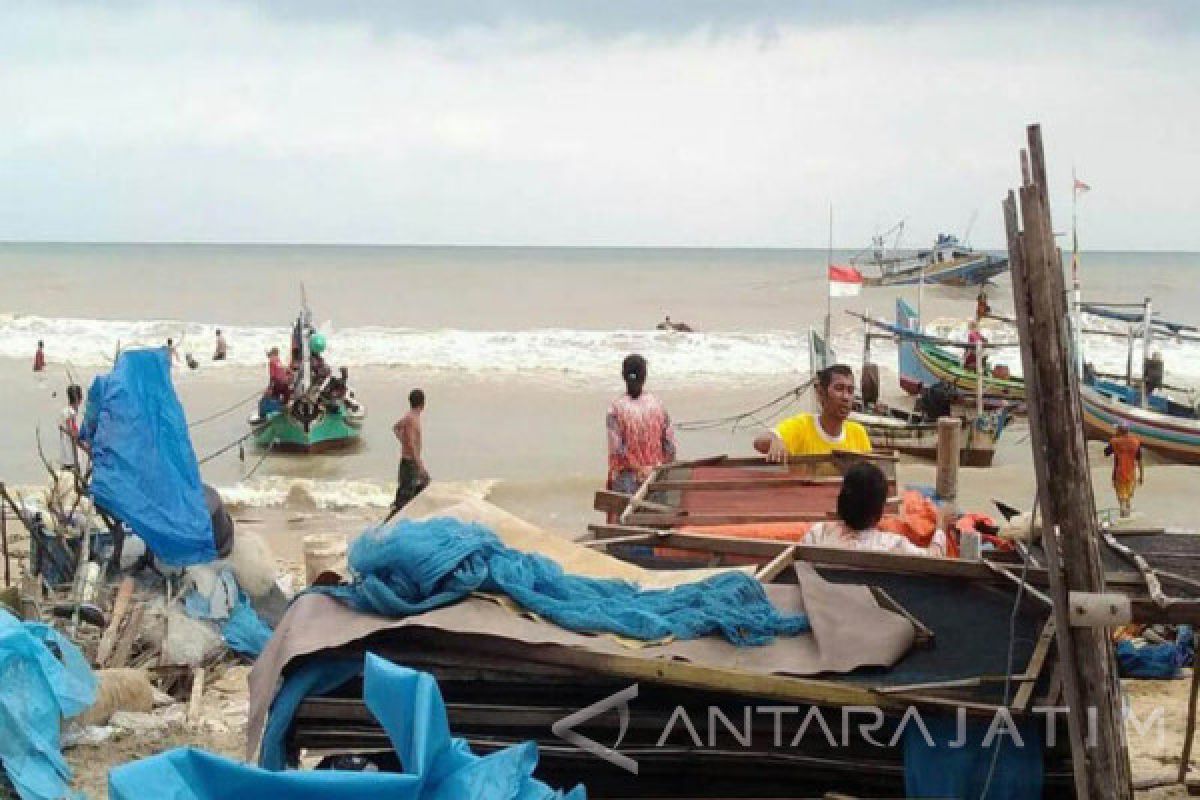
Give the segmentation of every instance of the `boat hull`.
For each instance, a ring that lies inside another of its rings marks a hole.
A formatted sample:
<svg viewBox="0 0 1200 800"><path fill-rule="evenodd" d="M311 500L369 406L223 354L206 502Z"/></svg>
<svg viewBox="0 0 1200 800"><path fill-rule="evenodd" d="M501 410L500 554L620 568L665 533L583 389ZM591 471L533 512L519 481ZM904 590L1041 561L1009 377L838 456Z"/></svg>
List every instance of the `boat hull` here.
<svg viewBox="0 0 1200 800"><path fill-rule="evenodd" d="M1176 416L1130 405L1111 394L1103 392L1093 386L1084 385L1080 387L1085 435L1088 439L1106 441L1115 434L1117 423L1124 422L1129 425L1130 431L1138 437L1146 449L1167 460L1189 464L1200 464L1200 420Z"/></svg>
<svg viewBox="0 0 1200 800"><path fill-rule="evenodd" d="M878 450L890 450L924 460L937 460L937 425L930 423L898 423L892 419L871 414L854 413L851 418L866 428L874 448ZM959 465L967 467L990 467L994 459L995 441L994 434L966 423L965 435L961 437Z"/></svg>
<svg viewBox="0 0 1200 800"><path fill-rule="evenodd" d="M898 347L898 365L900 384L903 390L912 395L917 395L925 388L944 382L953 385L961 395L974 396L979 378L978 372L964 369L955 357L937 346L901 337ZM983 390L984 396L992 400L1021 401L1025 399L1025 388L1023 380L1016 378L1001 379L985 374ZM897 298L897 326L907 330L915 330L918 324L915 311L903 299Z"/></svg>
<svg viewBox="0 0 1200 800"><path fill-rule="evenodd" d="M361 434L362 416L350 416L340 409L326 411L307 425L288 412L272 412L263 420L252 421L253 438L257 446L280 452L325 452L349 447L358 442Z"/></svg>
<svg viewBox="0 0 1200 800"><path fill-rule="evenodd" d="M908 285L915 285L919 283L950 285L955 286L972 286L981 285L1008 270L1008 259L984 254L967 259L961 259L928 267L915 267L876 277L868 277L864 279L864 285L870 287Z"/></svg>

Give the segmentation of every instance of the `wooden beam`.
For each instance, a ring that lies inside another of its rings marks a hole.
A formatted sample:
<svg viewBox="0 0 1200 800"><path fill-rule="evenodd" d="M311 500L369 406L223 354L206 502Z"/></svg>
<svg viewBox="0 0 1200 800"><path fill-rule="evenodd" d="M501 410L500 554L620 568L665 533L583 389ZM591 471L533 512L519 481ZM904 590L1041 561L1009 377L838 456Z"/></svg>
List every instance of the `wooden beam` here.
<svg viewBox="0 0 1200 800"><path fill-rule="evenodd" d="M583 546L591 548L599 548L603 549L615 544L630 544L652 542L656 540L661 534L651 530L650 532L590 540L580 542Z"/></svg>
<svg viewBox="0 0 1200 800"><path fill-rule="evenodd" d="M109 668L122 668L126 666L135 643L139 636L144 607L142 603L136 603L131 608L121 634L118 639L109 662Z"/></svg>
<svg viewBox="0 0 1200 800"><path fill-rule="evenodd" d="M1194 665L1192 669L1191 685L1190 685L1185 734L1177 780L1182 784L1186 781L1191 759L1191 754L1195 731L1197 702L1200 691L1200 670Z"/></svg>
<svg viewBox="0 0 1200 800"><path fill-rule="evenodd" d="M200 710L203 704L203 696L206 671L204 667L198 667L193 671L192 684L190 690L189 700L186 717L186 722L189 728L195 728L200 720Z"/></svg>
<svg viewBox="0 0 1200 800"><path fill-rule="evenodd" d="M1012 707L1022 712L1027 710L1035 688L1037 680L1039 679L1054 639L1054 619L1052 614L1046 621L1031 656L1024 675L1025 682L1021 684L1013 701Z"/></svg>
<svg viewBox="0 0 1200 800"><path fill-rule="evenodd" d="M835 516L833 511L797 511L791 512L680 513L634 512L624 515L622 520L624 524L649 527L710 526L748 524L778 522L814 522L830 519Z"/></svg>
<svg viewBox="0 0 1200 800"><path fill-rule="evenodd" d="M796 545L792 545L782 551L758 571L755 576L761 583L769 583L785 569L794 562L795 554L797 549Z"/></svg>
<svg viewBox="0 0 1200 800"><path fill-rule="evenodd" d="M812 486L840 486L844 480L840 477L829 477L794 475L777 477L724 479L708 479L682 480L668 479L656 481L652 487L654 491L687 490L738 490L769 489Z"/></svg>
<svg viewBox="0 0 1200 800"><path fill-rule="evenodd" d="M134 579L130 576L123 579L117 591L112 610L109 623L102 636L96 652L95 663L97 667L102 668L106 667L115 647L134 589Z"/></svg>
<svg viewBox="0 0 1200 800"><path fill-rule="evenodd" d="M638 488L627 507L621 513L618 520L623 524L630 524L629 518L636 510L638 502L645 499L650 489L651 484L658 476L659 472L659 468L655 468L651 473Z"/></svg>
<svg viewBox="0 0 1200 800"><path fill-rule="evenodd" d="M1079 377L1075 371L1060 254L1055 243L1048 198L1046 172L1040 126L1028 127L1029 178L1018 192L1024 231L1019 230L1014 194L1010 193L1004 209L1023 366L1046 549L1055 556L1048 567L1061 654L1067 662L1064 677L1067 688L1072 749L1077 795L1098 800L1133 800L1129 756L1123 745L1120 689L1113 652L1106 630L1073 628L1066 624L1067 592L1103 592L1104 576L1079 393ZM1097 736L1084 747L1085 714L1095 714Z"/></svg>
<svg viewBox="0 0 1200 800"><path fill-rule="evenodd" d="M1105 531L1103 537L1108 546L1133 564L1144 579L1149 595L1158 605L1165 607L1168 602L1158 577L1145 559L1126 546L1119 543L1110 531Z"/></svg>
<svg viewBox="0 0 1200 800"><path fill-rule="evenodd" d="M607 490L599 490L594 493L593 504L593 510L607 513L620 514L634 502L634 496ZM664 512L675 511L674 507L665 504L644 500L637 501L638 507Z"/></svg>

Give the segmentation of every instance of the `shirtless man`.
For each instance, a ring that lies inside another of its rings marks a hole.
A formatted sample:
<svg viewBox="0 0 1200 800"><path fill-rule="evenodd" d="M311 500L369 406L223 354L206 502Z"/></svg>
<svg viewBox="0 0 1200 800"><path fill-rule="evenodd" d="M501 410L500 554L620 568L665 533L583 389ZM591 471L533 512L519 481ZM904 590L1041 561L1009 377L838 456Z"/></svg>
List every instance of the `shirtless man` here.
<svg viewBox="0 0 1200 800"><path fill-rule="evenodd" d="M395 423L392 430L402 449L398 470L398 485L394 502L388 518L398 512L428 486L431 480L422 460L422 439L421 416L425 406L425 394L420 388L411 390L409 395L410 411L402 418Z"/></svg>

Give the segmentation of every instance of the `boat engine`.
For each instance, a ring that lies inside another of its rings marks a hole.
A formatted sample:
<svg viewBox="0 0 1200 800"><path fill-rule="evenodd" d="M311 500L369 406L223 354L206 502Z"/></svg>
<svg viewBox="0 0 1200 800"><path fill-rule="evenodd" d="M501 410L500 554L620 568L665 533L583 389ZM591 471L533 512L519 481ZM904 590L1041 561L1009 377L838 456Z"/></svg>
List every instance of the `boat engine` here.
<svg viewBox="0 0 1200 800"><path fill-rule="evenodd" d="M950 416L952 411L952 403L956 393L955 388L949 383L942 381L932 386L922 388L915 408L921 413L924 420L928 422L934 422L942 417Z"/></svg>

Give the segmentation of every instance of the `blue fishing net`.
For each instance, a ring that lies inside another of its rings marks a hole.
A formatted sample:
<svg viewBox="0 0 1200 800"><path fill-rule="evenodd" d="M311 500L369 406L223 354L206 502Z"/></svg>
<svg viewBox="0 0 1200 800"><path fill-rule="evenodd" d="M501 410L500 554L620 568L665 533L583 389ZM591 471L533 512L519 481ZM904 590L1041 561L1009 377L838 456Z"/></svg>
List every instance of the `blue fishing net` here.
<svg viewBox="0 0 1200 800"><path fill-rule="evenodd" d="M356 581L350 586L324 590L358 610L389 616L408 616L455 603L474 591L504 593L523 607L569 630L587 633L610 633L641 640L692 639L718 633L737 646L767 645L777 636L795 635L810 629L806 616L783 614L772 606L760 582L741 572L729 572L670 589L644 590L629 582L567 574L557 563L541 555L509 549L486 527L449 518L437 518L424 521L402 521L366 532L351 545L348 559Z"/></svg>

